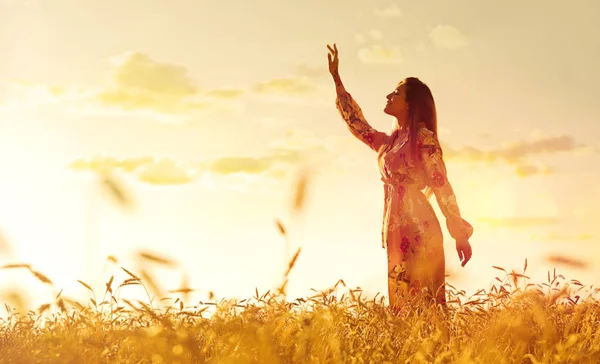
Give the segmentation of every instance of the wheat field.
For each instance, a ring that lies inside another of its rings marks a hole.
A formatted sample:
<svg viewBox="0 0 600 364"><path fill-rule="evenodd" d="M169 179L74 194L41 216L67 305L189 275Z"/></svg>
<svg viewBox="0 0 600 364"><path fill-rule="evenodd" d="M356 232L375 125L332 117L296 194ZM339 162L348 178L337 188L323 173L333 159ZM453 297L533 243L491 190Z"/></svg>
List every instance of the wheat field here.
<svg viewBox="0 0 600 364"><path fill-rule="evenodd" d="M302 252L299 247L290 260L279 287L243 300L217 300L210 292L206 301L191 302L190 295L193 290L186 286L166 292L157 284L148 264L172 266L174 262L157 254L139 251L138 257L143 264L136 270L125 268L114 255L105 258L120 269L125 278L117 282L113 274L99 292L83 281L78 282L88 291L89 301L81 302L64 296L49 277L27 264L17 263L4 265L2 269L20 269L29 271L33 276L56 292L51 299L34 311L5 304L7 316L0 325L0 363L595 363L600 362L600 352L598 288L588 287L576 280L569 280L554 271L548 273L547 282L532 283L527 275L527 259L521 273L497 267L499 274L489 289L481 289L471 297L447 283L448 308L432 305L418 297L407 298L396 313L389 310L384 297L364 298L360 289L348 289L342 279L329 289L304 298L289 299L286 292L289 275ZM301 211L304 200L306 180L300 179L292 207ZM147 300L124 299L121 294L132 287L144 290ZM117 183L107 183L117 202L124 203L126 194ZM275 224L284 238L288 234L284 225L279 219Z"/></svg>

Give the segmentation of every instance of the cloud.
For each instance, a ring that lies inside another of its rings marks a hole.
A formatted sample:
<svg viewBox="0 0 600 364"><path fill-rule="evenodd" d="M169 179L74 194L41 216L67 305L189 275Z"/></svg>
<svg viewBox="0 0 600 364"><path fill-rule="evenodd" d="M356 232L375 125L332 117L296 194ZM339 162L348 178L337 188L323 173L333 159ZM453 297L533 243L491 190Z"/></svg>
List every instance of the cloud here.
<svg viewBox="0 0 600 364"><path fill-rule="evenodd" d="M258 94L271 95L292 95L305 94L315 90L315 86L313 82L306 77L294 76L287 77L281 77L257 83L252 87L252 91Z"/></svg>
<svg viewBox="0 0 600 364"><path fill-rule="evenodd" d="M449 49L453 50L463 48L469 46L470 44L469 40L466 37L460 30L453 26L449 25L439 25L432 29L429 36L432 41L436 47L444 49Z"/></svg>
<svg viewBox="0 0 600 364"><path fill-rule="evenodd" d="M211 161L203 164L203 172L202 179L205 187L213 189L223 189L241 192L267 193L271 194L279 188L284 180L302 164L308 165L313 172L318 172L319 161L324 162L331 156L326 148L322 146L295 149L291 148L278 148L273 146L267 154L259 157L226 157Z"/></svg>
<svg viewBox="0 0 600 364"><path fill-rule="evenodd" d="M552 217L543 217L536 216L532 217L512 217L498 218L482 217L477 220L482 223L486 223L494 227L519 228L527 227L544 226L553 225L557 223L557 219Z"/></svg>
<svg viewBox="0 0 600 364"><path fill-rule="evenodd" d="M572 235L567 235L559 233L554 232L544 235L538 235L532 234L531 237L533 239L545 241L589 241L594 237L590 234Z"/></svg>
<svg viewBox="0 0 600 364"><path fill-rule="evenodd" d="M310 133L296 130L291 130L286 136L277 142L272 143L267 153L259 157L231 156L195 163L190 167L171 158L138 157L132 158L119 158L108 155L97 155L87 159L78 159L73 161L68 165L69 169L77 172L90 171L103 175L119 172L133 176L142 183L154 185L178 185L192 182L200 178L211 183L218 181L231 185L235 181L258 183L261 179L274 181L283 179L291 169L302 163L306 163L313 167L317 167L330 160L332 152ZM231 177L227 181L221 177Z"/></svg>
<svg viewBox="0 0 600 364"><path fill-rule="evenodd" d="M509 161L517 161L529 155L548 154L560 152L566 152L577 151L581 148L585 148L586 146L582 144L578 144L572 137L564 135L558 137L540 138L530 142L520 142L510 145L503 151L502 156L505 159Z"/></svg>
<svg viewBox="0 0 600 364"><path fill-rule="evenodd" d="M143 164L135 171L139 180L145 183L155 185L172 185L185 184L191 182L195 179L195 171L186 168L180 163L169 158L165 158L151 163Z"/></svg>
<svg viewBox="0 0 600 364"><path fill-rule="evenodd" d="M205 164L205 170L223 175L236 174L262 174L266 172L270 172L275 169L288 166L294 166L302 162L315 161L330 152L324 146L317 146L315 147L300 149L278 148L273 148L270 153L261 157L227 157L221 158L209 163Z"/></svg>
<svg viewBox="0 0 600 364"><path fill-rule="evenodd" d="M244 97L253 95L267 101L298 102L305 103L305 97L324 90L322 86L315 83L315 79L329 74L327 68L302 65L298 67L293 75L269 79L244 87L223 86L212 89L201 89L193 79L188 68L182 65L157 60L146 54L132 51L110 58L111 67L107 73L106 83L98 87L85 89L72 87L63 88L17 81L6 83L8 92L3 107L25 107L50 104L59 104L78 114L98 114L111 116L132 115L151 118L167 122L181 122L183 118L203 113L230 111L243 106L250 99Z"/></svg>
<svg viewBox="0 0 600 364"><path fill-rule="evenodd" d="M318 66L312 67L305 64L302 64L297 67L295 74L300 77L309 78L318 78L329 75L329 69L325 66Z"/></svg>
<svg viewBox="0 0 600 364"><path fill-rule="evenodd" d="M326 166L333 161L333 158L339 157L339 148L335 148L338 137L332 137L322 138L318 137L312 132L308 130L294 127L289 129L286 133L283 138L271 142L269 146L272 151L271 158L274 163L294 163L292 164L304 163L316 169Z"/></svg>
<svg viewBox="0 0 600 364"><path fill-rule="evenodd" d="M528 165L520 165L516 167L515 171L519 176L523 178L531 176L540 174L547 175L553 174L554 172L551 168L546 166Z"/></svg>
<svg viewBox="0 0 600 364"><path fill-rule="evenodd" d="M97 99L103 106L115 107L127 110L147 109L167 114L182 113L193 110L206 108L208 104L202 97L199 89L189 75L188 69L184 66L156 61L148 55L137 52L128 52L111 59L114 68L108 73L108 86L97 95Z"/></svg>
<svg viewBox="0 0 600 364"><path fill-rule="evenodd" d="M78 113L116 115L129 114L166 119L170 116L181 116L200 111L223 110L224 103L233 107L232 101L240 99L247 93L245 89L237 87L225 87L209 90L204 90L198 87L192 78L188 69L181 65L158 61L146 54L138 52L127 52L110 59L111 67L107 73L106 83L96 88L85 89L74 87L63 88L54 86L41 85L23 81L14 81L10 83L7 104L18 107L49 104L59 104Z"/></svg>
<svg viewBox="0 0 600 364"><path fill-rule="evenodd" d="M373 45L369 47L362 47L359 51L359 58L363 63L384 64L397 64L402 62L403 58L400 51L398 47L390 46L377 45Z"/></svg>
<svg viewBox="0 0 600 364"><path fill-rule="evenodd" d="M248 174L256 174L264 172L271 167L271 163L267 157L260 158L242 157L227 157L216 160L208 165L207 170L221 174L245 173Z"/></svg>
<svg viewBox="0 0 600 364"><path fill-rule="evenodd" d="M522 141L510 144L500 148L486 150L482 150L474 147L464 147L456 150L446 146L443 147L445 157L449 160L467 162L484 163L491 164L501 162L515 166L515 171L519 176L524 177L540 174L548 175L554 173L552 169L546 166L528 163L527 160L532 157L563 152L577 152L583 149L587 149L586 145L578 143L570 136L563 135L556 137L538 138L532 141Z"/></svg>
<svg viewBox="0 0 600 364"><path fill-rule="evenodd" d="M78 103L86 99L87 96L84 91L75 87L63 87L33 83L26 80L18 79L9 79L11 80L0 81L0 85L3 90L4 103L3 107L8 108L26 108L44 106L50 106L60 104L65 104Z"/></svg>
<svg viewBox="0 0 600 364"><path fill-rule="evenodd" d="M323 84L316 82L316 77L305 75L299 75L296 69L296 74L290 76L278 77L255 83L250 88L254 100L261 102L289 104L296 105L309 106L313 107L323 102L323 98L317 96L330 92L330 89ZM306 67L301 71L307 73L313 73L323 72L314 69L310 70Z"/></svg>
<svg viewBox="0 0 600 364"><path fill-rule="evenodd" d="M393 3L388 6L382 9L377 8L375 9L375 13L377 16L389 18L397 18L402 16L403 15L402 11L398 6L397 4Z"/></svg>
<svg viewBox="0 0 600 364"><path fill-rule="evenodd" d="M98 155L88 159L79 159L72 162L68 165L69 169L79 172L84 171L92 171L101 175L112 173L118 171L133 175L141 182L153 185L176 185L188 183L194 180L196 174L195 170L187 168L180 163L170 158L139 157L133 158L118 158L106 155Z"/></svg>
<svg viewBox="0 0 600 364"><path fill-rule="evenodd" d="M129 158L121 159L106 155L97 155L87 159L78 159L72 162L68 166L68 168L78 171L89 170L102 174L111 172L116 169L121 169L128 172L131 172L141 165L147 163L151 163L154 159L151 157Z"/></svg>
<svg viewBox="0 0 600 364"><path fill-rule="evenodd" d="M147 55L137 52L128 52L124 54L110 59L115 67L109 74L110 83L117 88L123 88L127 91L143 94L152 94L168 96L182 97L191 96L197 93L198 89L188 75L189 71L186 67L174 64L160 62L156 61Z"/></svg>

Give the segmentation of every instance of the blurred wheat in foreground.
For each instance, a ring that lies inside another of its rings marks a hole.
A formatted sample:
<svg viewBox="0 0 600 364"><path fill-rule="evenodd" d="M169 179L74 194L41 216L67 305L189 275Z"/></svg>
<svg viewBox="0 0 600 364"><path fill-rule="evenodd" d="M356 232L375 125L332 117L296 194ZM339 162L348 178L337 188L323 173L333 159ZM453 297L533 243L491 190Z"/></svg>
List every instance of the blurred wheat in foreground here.
<svg viewBox="0 0 600 364"><path fill-rule="evenodd" d="M337 286L309 297L288 302L283 284L275 293L258 294L248 300L199 303L185 307L184 300L191 289L184 287L169 292L180 295L171 305L160 308L150 291L163 296L147 270L141 275L122 267L128 278L119 283L109 278L101 303L88 283L79 281L90 293L89 303L81 303L62 296L62 291L37 310L22 314L7 305L8 319L3 321L0 330L0 362L31 363L35 362L54 363L422 363L600 363L599 304L594 296L599 290L587 289L587 297L582 298L587 288L577 281L568 281L556 272L541 284L528 283L525 274L505 272L504 280L497 277L489 292L482 290L468 298L452 287L448 286L449 304L447 311L416 300L405 302L399 312L391 313L382 299L363 300L360 290L349 290L339 296ZM119 298L122 290L133 285L142 286L148 294L148 302ZM44 284L52 285L52 281L26 264L11 264L2 268L27 269ZM168 260L145 253L141 257L162 264L173 264ZM299 249L291 263L298 257Z"/></svg>

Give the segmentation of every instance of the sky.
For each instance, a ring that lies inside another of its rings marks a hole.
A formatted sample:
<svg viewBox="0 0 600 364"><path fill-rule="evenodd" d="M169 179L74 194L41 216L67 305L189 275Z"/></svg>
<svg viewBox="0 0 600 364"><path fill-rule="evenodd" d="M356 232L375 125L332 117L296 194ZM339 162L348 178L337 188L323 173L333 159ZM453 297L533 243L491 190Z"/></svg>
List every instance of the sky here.
<svg viewBox="0 0 600 364"><path fill-rule="evenodd" d="M405 77L417 76L431 87L437 104L439 133L449 174L463 217L474 226L472 260L462 268L435 198L430 199L444 229L448 282L470 293L489 286L495 277L503 274L492 265L522 271L526 258L532 283L542 283L550 269L588 285L599 285L597 211L600 195L599 153L600 109L595 90L600 81L600 22L598 1L479 1L319 1L285 2L270 0L216 2L183 0L175 2L157 1L0 0L0 103L0 264L27 263L53 280L55 288L48 288L23 269L0 270L3 291L20 290L35 305L46 301L61 288L69 297L87 297L78 278L102 290L107 277L128 278L119 266L138 273L143 267L135 255L141 250L168 257L178 263L176 268L155 268L155 279L167 290L184 283L198 290L195 299L204 299L210 290L220 297L246 297L275 288L281 281L287 260L300 247L301 251L287 287L292 298L330 287L342 278L349 288L361 287L366 295L387 294L385 251L380 243L383 191L374 153L351 135L335 108L335 89L327 68L327 44L338 43L341 78L373 127L389 133L393 119L383 113L386 95ZM297 214L291 209L296 183L304 170L309 174L304 208ZM116 201L100 177L108 174L128 195L129 209ZM582 260L581 266L553 261L551 256ZM275 220L286 226L288 238L279 233Z"/></svg>

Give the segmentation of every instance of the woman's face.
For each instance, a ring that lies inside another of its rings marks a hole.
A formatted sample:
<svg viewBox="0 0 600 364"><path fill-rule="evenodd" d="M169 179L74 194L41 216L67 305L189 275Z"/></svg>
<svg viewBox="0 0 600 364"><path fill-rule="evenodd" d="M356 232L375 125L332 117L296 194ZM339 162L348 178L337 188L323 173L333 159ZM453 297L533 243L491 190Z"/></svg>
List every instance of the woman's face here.
<svg viewBox="0 0 600 364"><path fill-rule="evenodd" d="M394 116L399 117L408 110L408 105L406 102L406 97L405 93L406 87L405 83L400 83L393 92L387 95L386 97L388 101L384 109L384 113Z"/></svg>

